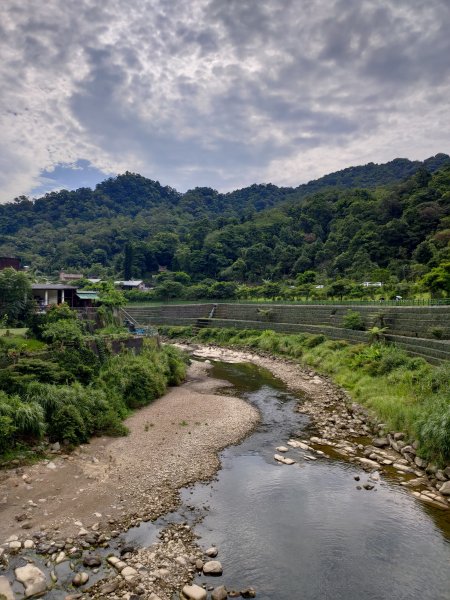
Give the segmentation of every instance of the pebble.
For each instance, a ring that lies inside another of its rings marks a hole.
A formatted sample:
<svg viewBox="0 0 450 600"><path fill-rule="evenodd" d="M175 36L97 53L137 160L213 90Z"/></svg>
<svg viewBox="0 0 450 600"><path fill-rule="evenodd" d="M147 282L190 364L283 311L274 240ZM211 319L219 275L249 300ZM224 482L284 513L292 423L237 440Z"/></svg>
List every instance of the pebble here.
<svg viewBox="0 0 450 600"><path fill-rule="evenodd" d="M86 572L79 572L74 576L72 580L72 584L76 587L79 587L87 583L89 579L89 574Z"/></svg>

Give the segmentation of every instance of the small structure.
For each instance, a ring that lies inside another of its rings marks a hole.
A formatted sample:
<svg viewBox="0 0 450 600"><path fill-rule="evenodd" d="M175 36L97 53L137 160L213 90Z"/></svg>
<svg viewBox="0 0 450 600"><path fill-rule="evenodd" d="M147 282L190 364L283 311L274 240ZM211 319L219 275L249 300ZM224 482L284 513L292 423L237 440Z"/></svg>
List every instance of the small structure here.
<svg viewBox="0 0 450 600"><path fill-rule="evenodd" d="M361 284L364 287L377 287L379 288L383 286L382 282L372 282L366 281Z"/></svg>
<svg viewBox="0 0 450 600"><path fill-rule="evenodd" d="M72 308L76 308L91 307L94 301L99 300L97 291L87 291L79 290L74 286L59 284L41 284L32 284L32 292L39 309L43 310L52 305L66 303Z"/></svg>
<svg viewBox="0 0 450 600"><path fill-rule="evenodd" d="M99 278L87 278L87 280L89 283L96 284L100 283L103 280Z"/></svg>
<svg viewBox="0 0 450 600"><path fill-rule="evenodd" d="M145 285L143 281L141 280L129 280L127 281L115 281L114 283L115 287L117 287L123 290L143 290L145 289Z"/></svg>
<svg viewBox="0 0 450 600"><path fill-rule="evenodd" d="M59 274L59 280L65 282L70 282L77 281L83 279L83 274L77 273L66 273L62 270Z"/></svg>
<svg viewBox="0 0 450 600"><path fill-rule="evenodd" d="M21 267L20 259L13 257L0 257L0 270L2 270L8 268L13 268L18 271L22 268Z"/></svg>

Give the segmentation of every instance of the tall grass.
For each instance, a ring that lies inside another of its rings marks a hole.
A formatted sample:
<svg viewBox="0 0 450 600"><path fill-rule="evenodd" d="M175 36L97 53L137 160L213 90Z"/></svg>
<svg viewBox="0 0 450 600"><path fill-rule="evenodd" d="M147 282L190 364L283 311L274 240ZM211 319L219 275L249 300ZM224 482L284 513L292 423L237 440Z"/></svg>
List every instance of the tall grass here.
<svg viewBox="0 0 450 600"><path fill-rule="evenodd" d="M368 407L379 420L385 423L390 430L404 431L411 440L419 440L419 455L442 464L450 461L450 365L433 366L420 358L413 358L400 348L379 343L370 345L364 344L351 345L347 342L327 340L324 335L294 334L282 334L269 330L205 329L200 330L194 339L201 342L253 349L291 358L313 367L319 372L331 376L334 381L349 391L354 400ZM160 328L161 333L171 338L192 337L192 329L179 327Z"/></svg>
<svg viewBox="0 0 450 600"><path fill-rule="evenodd" d="M50 383L35 378L30 380L30 374L20 375L24 385L18 387L20 394L12 395L0 390L0 453L9 450L19 441L39 439L48 434L50 441L59 441L74 445L88 441L91 436L101 434L122 435L128 432L122 422L132 409L146 405L164 393L168 385L178 384L184 379L186 371L186 359L175 348L165 347L159 349L148 344L141 354L136 355L129 351L107 358L94 378L85 386L80 381L63 385L54 382Z"/></svg>

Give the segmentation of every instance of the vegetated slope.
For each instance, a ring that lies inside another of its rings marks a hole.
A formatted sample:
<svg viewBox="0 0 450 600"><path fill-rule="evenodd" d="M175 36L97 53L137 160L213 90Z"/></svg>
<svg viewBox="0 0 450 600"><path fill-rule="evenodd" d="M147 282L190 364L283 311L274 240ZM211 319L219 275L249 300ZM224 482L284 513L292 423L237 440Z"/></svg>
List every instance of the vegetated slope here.
<svg viewBox="0 0 450 600"><path fill-rule="evenodd" d="M428 264L442 249L432 236L450 226L446 221L448 202L448 169L430 179L427 172L434 172L450 160L447 155L441 154L422 162L400 159L381 165L370 164L343 170L297 188L280 188L271 184L255 185L223 195L210 188L196 188L183 194L139 175L128 173L105 181L92 190L88 188L50 193L34 202L24 198L0 207L0 255L19 255L25 262L47 273L64 268L76 269L100 276L122 271L124 246L130 243L134 245L132 272L134 276L147 276L162 266L187 271L196 281L205 277L257 281L263 277L278 278L309 268L329 273L347 273L357 263L364 272L374 267L390 267L393 260L402 269L419 245L429 237L432 246L421 250L419 264ZM402 181L412 173L417 174L410 181L386 190L375 186ZM363 191L350 190L362 185L372 189Z"/></svg>

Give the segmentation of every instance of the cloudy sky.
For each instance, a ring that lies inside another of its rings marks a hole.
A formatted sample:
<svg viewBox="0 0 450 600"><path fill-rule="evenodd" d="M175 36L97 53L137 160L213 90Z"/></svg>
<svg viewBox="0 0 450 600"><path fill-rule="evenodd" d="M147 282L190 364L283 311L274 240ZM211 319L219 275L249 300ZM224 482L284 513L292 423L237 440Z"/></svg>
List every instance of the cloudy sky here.
<svg viewBox="0 0 450 600"><path fill-rule="evenodd" d="M48 190L92 185L109 175L131 170L181 190L206 185L226 191L259 181L294 186L337 169L370 161L384 162L399 156L418 160L450 149L450 0L157 0L3 0L0 4L0 201L6 202L21 194L37 195Z"/></svg>

